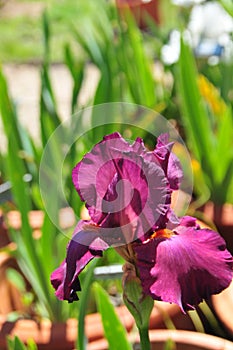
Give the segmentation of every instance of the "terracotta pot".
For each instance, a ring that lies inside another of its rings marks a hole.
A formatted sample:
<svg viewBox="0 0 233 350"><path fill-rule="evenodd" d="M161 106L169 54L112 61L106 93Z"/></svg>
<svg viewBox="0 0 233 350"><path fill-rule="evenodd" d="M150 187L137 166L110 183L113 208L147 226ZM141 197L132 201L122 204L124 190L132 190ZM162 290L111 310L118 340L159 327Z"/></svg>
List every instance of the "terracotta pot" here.
<svg viewBox="0 0 233 350"><path fill-rule="evenodd" d="M33 320L19 320L15 322L7 322L5 318L1 317L0 320L0 349L4 350L7 349L6 344L6 336L12 336L17 335L22 341L26 343L28 339L34 339L37 345L39 350L72 350L74 347L74 339L76 338L77 320L68 320L65 324L61 323L53 324L48 320L38 323Z"/></svg>
<svg viewBox="0 0 233 350"><path fill-rule="evenodd" d="M229 287L219 294L215 295L214 294L211 298L212 307L216 315L221 323L232 338L233 338L233 280Z"/></svg>
<svg viewBox="0 0 233 350"><path fill-rule="evenodd" d="M10 268L17 270L24 278L27 289L31 288L26 276L24 276L20 270L16 260L12 257L5 253L1 253L0 256L0 296L1 294L0 303L0 315L4 315L9 313L13 311L26 311L26 309L21 301L20 293L14 285L7 280L6 273L7 269ZM11 241L8 228L12 228L16 230L21 230L21 216L19 211L14 210L4 214L0 212L0 248L5 248L9 251L12 251L16 249L16 245ZM39 210L29 212L29 223L32 228L33 232L33 236L35 239L39 238L41 234L40 230L43 224L44 216L44 212ZM70 227L74 225L75 221L75 217L73 212L71 208L65 208L60 211L60 226L65 229Z"/></svg>
<svg viewBox="0 0 233 350"><path fill-rule="evenodd" d="M216 226L219 232L225 240L227 244L227 247L232 254L233 254L233 205L231 204L217 205L211 202L207 202L202 209L204 215L208 220L213 222Z"/></svg>
<svg viewBox="0 0 233 350"><path fill-rule="evenodd" d="M38 350L70 350L74 349L77 335L77 319L70 319L63 323L53 323L48 320L44 320L39 323L34 320L30 320L22 319L15 322L7 322L6 317L0 316L0 350L6 350L6 336L12 336L17 335L25 344L29 338L33 338L38 347ZM104 337L104 334L100 315L96 313L97 314L91 314L86 316L85 325L85 331L89 342L95 341ZM118 315L127 331L131 330L134 324L134 320L124 305L116 309Z"/></svg>
<svg viewBox="0 0 233 350"><path fill-rule="evenodd" d="M16 263L14 259L6 253L2 252L0 255L0 297L1 295L0 302L0 315L6 315L14 311L21 311L21 312L25 311L25 307L22 302L20 292L7 278L6 270L10 268L14 269L18 268Z"/></svg>
<svg viewBox="0 0 233 350"><path fill-rule="evenodd" d="M59 222L60 226L64 229L72 227L75 223L75 217L74 213L72 209L67 207L67 208L60 209L59 214ZM33 230L40 230L43 224L44 216L44 212L40 210L34 210L29 212L29 223ZM6 220L9 226L17 230L21 229L21 216L19 211L13 210L6 214Z"/></svg>
<svg viewBox="0 0 233 350"><path fill-rule="evenodd" d="M22 302L20 293L16 287L8 280L7 275L7 270L10 268L19 271L18 265L15 259L3 250L0 254L0 297L1 295L0 302L0 315L6 315L14 311L25 311L25 307L24 307ZM11 242L6 225L5 224L3 215L0 214L0 248L5 248L7 252L12 251L16 248L14 243Z"/></svg>
<svg viewBox="0 0 233 350"><path fill-rule="evenodd" d="M20 320L16 322L7 322L7 315L12 312L17 311L21 314L31 315L32 310L23 304L20 292L13 284L8 281L6 273L7 269L10 268L14 269L21 273L25 281L26 288L30 289L31 288L25 277L21 272L15 259L7 254L2 252L0 255L0 308L0 313L1 317L0 322L0 349L6 349L6 343L5 336L11 334L19 334L20 338L25 341L32 337L42 345L41 349L43 349L49 338L52 343L54 338L59 341L63 338L66 333L65 325L56 325L56 331L53 330L54 326L49 323L43 322L38 325L34 320ZM7 227L13 228L17 230L21 230L21 214L17 211L11 211L6 214L5 213L0 216L0 247L6 247L9 251L17 249L15 243L11 242ZM43 211L36 210L29 213L29 222L33 230L33 237L36 238L40 237L40 230L43 224L44 215ZM75 222L74 212L69 208L65 208L60 211L60 226L65 229L72 226ZM72 343L68 340L66 344L71 350L74 346L74 340ZM47 347L47 349L52 349L51 347ZM57 349L56 345L53 349Z"/></svg>
<svg viewBox="0 0 233 350"><path fill-rule="evenodd" d="M38 323L33 320L19 320L16 322L7 322L5 317L0 317L0 350L6 350L6 336L9 335L13 336L18 335L21 340L25 342L32 337L37 344L39 350L69 350L74 349L77 335L77 320L73 319L69 319L66 323L59 323L53 324L48 320ZM182 314L178 306L156 301L150 320L150 328L165 328L164 319L170 317L177 328L178 327L183 327L186 329L194 329L193 325L190 319L187 315ZM85 331L89 342L92 343L103 340L104 336L104 333L100 314L96 313L94 314L86 315L85 326ZM134 319L125 306L116 307L116 311L122 323L128 332L131 332L135 324Z"/></svg>
<svg viewBox="0 0 233 350"><path fill-rule="evenodd" d="M176 343L176 350L233 350L233 343L224 339L217 337L201 333L195 332L176 330L151 330L150 332L151 350L164 350L165 342L170 339ZM88 346L88 350L108 350L108 344L106 340L103 339L98 341L93 342ZM131 335L129 340L135 343L139 342L138 336L135 340L135 335Z"/></svg>
<svg viewBox="0 0 233 350"><path fill-rule="evenodd" d="M173 323L177 330L178 329L193 330L195 329L193 324L188 314L183 314L178 306L179 305L174 304L166 303L168 302L155 301L154 303L154 307L151 314L150 321L150 329L167 328L166 324L166 320L170 319Z"/></svg>
<svg viewBox="0 0 233 350"><path fill-rule="evenodd" d="M160 23L159 6L159 4L160 0L116 0L116 4L118 9L119 9L121 15L124 17L124 15L125 11L130 10L134 17L138 25L141 29L145 29L147 26L147 17L149 17L153 20L158 24Z"/></svg>
<svg viewBox="0 0 233 350"><path fill-rule="evenodd" d="M18 335L24 342L29 338L33 338L38 345L39 349L68 349L73 349L77 334L77 320L69 320L65 323L61 324L53 324L48 321L44 321L38 324L35 320L19 320L15 323L11 322L6 322L6 318L2 318L0 328L0 349L4 349L5 343L5 336L9 334L12 335ZM167 328L163 320L167 318L171 318L176 327L193 330L193 325L188 315L182 313L177 305L160 302L155 302L150 321L150 328ZM104 333L102 325L100 314L91 314L86 317L86 333L90 342L104 337ZM128 332L134 327L134 321L131 315L124 305L115 309ZM43 222L43 212L39 211L31 211L29 217L30 224L34 231L34 235L39 232ZM63 228L68 227L72 225L74 221L74 217L73 212L68 209L64 209L60 214L60 223ZM20 213L16 211L10 211L7 216L8 221L11 227L15 229L21 229L21 222ZM20 300L19 296L16 297Z"/></svg>
<svg viewBox="0 0 233 350"><path fill-rule="evenodd" d="M155 301L153 310L152 311L149 325L150 329L161 328L166 328L166 325L164 321L170 318L175 326L177 328L189 330L194 330L193 324L189 316L182 313L179 307L174 304L170 304L165 302ZM86 326L86 332L87 338L91 341L105 337L104 336L104 332L102 324L101 317L99 313L95 313L86 316L85 324ZM135 325L135 321L125 305L114 308L127 332L131 332Z"/></svg>

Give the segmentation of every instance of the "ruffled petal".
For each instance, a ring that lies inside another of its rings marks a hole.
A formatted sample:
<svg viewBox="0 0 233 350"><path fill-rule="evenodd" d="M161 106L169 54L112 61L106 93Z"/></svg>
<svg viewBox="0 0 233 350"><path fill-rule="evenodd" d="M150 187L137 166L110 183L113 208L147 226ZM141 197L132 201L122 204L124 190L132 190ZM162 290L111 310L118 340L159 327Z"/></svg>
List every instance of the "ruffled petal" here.
<svg viewBox="0 0 233 350"><path fill-rule="evenodd" d="M76 292L81 290L80 283L78 276L79 274L90 261L95 257L101 257L104 250L108 249L108 244L101 239L98 234L98 230L93 226L89 225L81 231L75 233L72 239L69 243L67 249L67 255L65 260L51 275L51 282L56 291L56 295L58 299L63 300L68 300L70 303L78 299Z"/></svg>
<svg viewBox="0 0 233 350"><path fill-rule="evenodd" d="M131 223L134 227L137 226L137 237L139 237L162 221L166 222L166 214L169 209L167 203L170 202L170 193L167 187L168 182L161 167L157 163L148 161L144 157L140 156L134 152L125 152L123 157L119 160L120 154L119 150L115 150L114 152L116 159L115 164L118 176L118 181L115 188L116 196L117 201L109 203L115 206L111 208L113 212L112 217L112 225L114 222L116 226L123 226Z"/></svg>
<svg viewBox="0 0 233 350"><path fill-rule="evenodd" d="M159 161L168 179L170 186L171 190L178 190L183 176L183 174L180 162L178 158L171 151L172 148L174 143L173 142L169 142L169 135L167 134L163 134L158 137L157 142L156 149L155 147L154 153L156 157Z"/></svg>
<svg viewBox="0 0 233 350"><path fill-rule="evenodd" d="M123 243L127 243L141 236L152 229L165 226L168 220L168 214L170 209L171 197L171 192L168 180L160 163L152 152L147 152L142 140L138 137L132 145L128 144L118 133L114 133L105 137L102 141L93 148L74 169L72 175L75 186L82 199L86 202L92 220L103 228L113 228L116 235L116 227L119 228L119 236L122 234L121 227L128 226L123 228L125 240Z"/></svg>
<svg viewBox="0 0 233 350"><path fill-rule="evenodd" d="M81 162L76 165L72 172L72 179L75 187L82 200L85 201L92 220L98 224L105 216L102 212L102 201L116 173L116 171L111 150L114 149L120 149L122 152L130 149L130 145L123 139L119 133L113 133L113 134L105 136L102 141L95 145L91 151L84 156Z"/></svg>
<svg viewBox="0 0 233 350"><path fill-rule="evenodd" d="M229 285L232 279L232 268L233 264L231 255L226 249L225 242L219 234L208 229L200 229L190 217L184 219L182 223L188 226L178 226L176 233L169 238L163 237L150 239L143 244L139 244L134 247L137 258L137 263L144 292L151 295L155 299L178 304L183 311L193 308L200 303L203 299L208 299L210 295L219 293Z"/></svg>

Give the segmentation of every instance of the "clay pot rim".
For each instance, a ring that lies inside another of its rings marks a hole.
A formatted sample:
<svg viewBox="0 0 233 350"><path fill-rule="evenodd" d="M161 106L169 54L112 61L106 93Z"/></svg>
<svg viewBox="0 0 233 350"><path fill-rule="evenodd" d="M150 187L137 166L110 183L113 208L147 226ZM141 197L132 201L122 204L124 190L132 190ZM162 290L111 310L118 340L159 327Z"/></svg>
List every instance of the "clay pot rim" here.
<svg viewBox="0 0 233 350"><path fill-rule="evenodd" d="M191 345L199 347L199 349L214 350L233 350L233 343L225 339L215 336L203 333L189 331L179 330L163 330L157 329L159 330L150 330L149 335L150 333L150 339L151 343L154 342L164 342L170 339L177 343ZM107 341L104 339L103 339L90 343L88 346L88 350L103 350L107 349L108 345ZM132 335L128 338L134 342L139 340L138 336Z"/></svg>
<svg viewBox="0 0 233 350"><path fill-rule="evenodd" d="M4 341L7 329L11 330L11 335L16 334L25 342L29 337L29 333L32 338L41 345L48 344L50 337L54 341L57 337L56 329L65 331L68 336L68 341L70 344L75 342L77 334L77 319L70 318L64 322L60 322L54 323L48 319L44 319L39 322L32 319L19 319L13 322L7 320L7 316L0 316L0 348ZM86 327L86 335L90 343L98 341L104 340L104 332L101 320L101 315L98 313L94 313L86 316L85 329ZM160 328L163 318L163 313L169 313L172 317L178 313L182 313L177 305L159 302L155 302L151 317L151 327L155 326L156 323ZM135 324L135 322L125 305L123 305L116 308L117 313L129 335ZM158 309L158 303L161 304Z"/></svg>

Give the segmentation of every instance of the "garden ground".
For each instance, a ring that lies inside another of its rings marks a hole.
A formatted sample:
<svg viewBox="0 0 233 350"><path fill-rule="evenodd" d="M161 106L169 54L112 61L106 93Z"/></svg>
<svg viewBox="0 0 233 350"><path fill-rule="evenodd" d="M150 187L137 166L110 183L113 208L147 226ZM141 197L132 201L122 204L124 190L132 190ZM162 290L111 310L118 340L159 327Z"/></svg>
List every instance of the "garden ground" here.
<svg viewBox="0 0 233 350"><path fill-rule="evenodd" d="M16 104L20 122L28 129L33 137L37 139L39 138L39 107L40 85L40 68L38 65L28 64L5 64L3 68L8 84L11 96L12 96ZM69 73L64 65L60 64L56 64L51 66L51 77L59 113L64 120L70 117L70 110L69 110L72 86L72 82ZM88 65L86 71L86 76L80 97L79 103L82 105L86 104L89 99L93 96L98 80L98 71L92 65ZM2 128L0 125L0 133L1 143L0 147L4 147L5 143Z"/></svg>
<svg viewBox="0 0 233 350"><path fill-rule="evenodd" d="M70 31L70 24L78 18L77 13L77 5L76 0L62 1L58 4L55 0L28 1L14 0L0 0L0 29L1 33L0 52L0 61L3 65L3 70L8 82L10 93L16 104L20 121L30 132L33 137L39 139L39 109L40 87L40 65L43 55L43 43L42 14L46 9L52 24L50 28L51 34L51 59L53 63L50 73L57 103L58 111L63 120L70 116L69 110L72 86L72 82L69 73L64 65L55 63L64 61L64 44L73 40ZM88 65L86 72L86 77L79 101L81 105L85 104L93 94L98 80L98 73L92 66ZM5 142L1 124L0 127L0 148L4 149Z"/></svg>

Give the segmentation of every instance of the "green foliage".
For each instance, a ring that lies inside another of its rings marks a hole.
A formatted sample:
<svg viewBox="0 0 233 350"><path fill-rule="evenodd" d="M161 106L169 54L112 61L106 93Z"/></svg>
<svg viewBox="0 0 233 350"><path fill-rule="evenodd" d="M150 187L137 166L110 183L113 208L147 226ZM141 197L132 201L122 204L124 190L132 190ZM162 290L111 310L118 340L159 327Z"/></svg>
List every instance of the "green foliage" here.
<svg viewBox="0 0 233 350"><path fill-rule="evenodd" d="M177 75L183 115L183 122L187 138L188 145L193 154L200 164L204 175L205 181L209 189L211 200L218 204L222 204L228 201L233 203L233 198L230 189L232 185L233 171L233 143L233 121L232 108L230 104L226 105L223 109L220 116L214 114L204 101L201 95L198 84L198 74L193 55L188 45L181 39L181 53L179 63L179 74Z"/></svg>
<svg viewBox="0 0 233 350"><path fill-rule="evenodd" d="M56 103L49 74L50 53L50 26L47 15L43 15L44 43L44 60L41 73L40 123L41 127L41 142L39 147L19 123L16 110L14 104L9 95L7 84L2 71L0 71L0 112L7 141L7 153L0 159L3 164L5 179L10 181L12 186L11 191L15 207L20 211L22 224L20 232L12 230L11 235L17 246L15 255L21 269L31 284L37 300L36 304L41 316L45 316L58 321L66 318L78 308L77 304L72 307L58 301L54 295L54 291L50 283L50 274L61 262L64 258L67 239L61 235L43 207L40 194L39 174L42 152L41 146L45 147L51 135L57 127L61 127L61 134L50 143L50 155L53 162L48 164L43 170L48 179L48 184L56 181L56 175L60 170L62 162L62 146L59 137L65 138L66 130L62 127L60 118L57 112ZM40 238L35 239L27 216L32 209L44 209L44 220ZM77 69L73 66L71 76L74 82L73 97L71 110L75 109L82 81L83 71L82 63ZM58 221L60 190L55 191L53 186L48 186L47 192L53 200L50 205L50 212ZM70 174L75 162L74 157L70 157L64 178L71 178ZM28 173L32 175L31 183L25 182L23 177ZM69 64L74 61L71 51L69 51ZM14 280L19 282L15 275Z"/></svg>
<svg viewBox="0 0 233 350"><path fill-rule="evenodd" d="M38 145L20 124L14 104L9 95L7 84L4 75L0 71L0 91L1 95L0 110L7 142L7 153L0 158L4 169L4 180L10 180L12 187L12 196L15 208L21 212L22 226L20 232L12 230L11 235L17 246L15 254L20 267L30 283L35 294L36 310L43 317L48 317L52 320L60 321L67 319L70 315L77 316L79 305L83 311L83 303L75 303L71 305L59 302L54 295L54 291L50 283L50 274L63 260L68 239L60 233L48 214L52 215L52 219L58 222L59 209L63 206L61 188L52 185L56 184L65 157L62 178L64 182L66 195L70 200L72 207L79 213L82 203L75 192L71 179L71 170L78 160L93 144L93 137L88 144L79 143L79 151L74 144L65 155L64 145L70 146L70 140L75 134L79 126L75 120L71 119L71 125L62 124L57 108L50 76L51 42L50 34L51 30L48 16L45 12L43 18L44 52L44 58L41 70L40 120L41 139ZM66 45L64 49L65 62L73 82L73 89L70 109L73 114L78 107L78 100L83 81L85 66L83 60L77 61L70 46ZM41 236L35 240L33 236L33 231L29 223L28 214L33 209L40 209L44 211L44 220L41 229ZM41 188L51 198L45 210L41 196ZM14 280L21 291L20 276L13 275L11 270L8 277ZM23 180L26 173L32 174L32 180L29 184ZM41 176L47 180L43 189L39 177L39 171ZM46 146L48 159L42 155ZM86 281L83 290L88 290L89 286ZM59 131L50 139L55 130ZM79 317L84 317L82 310ZM41 170L42 159L44 164Z"/></svg>
<svg viewBox="0 0 233 350"><path fill-rule="evenodd" d="M109 349L112 350L122 349L131 350L132 348L127 339L127 335L126 331L118 317L115 311L113 306L110 301L108 295L103 288L99 284L95 282L94 287L98 310L101 315L104 331L107 340L109 345Z"/></svg>
<svg viewBox="0 0 233 350"><path fill-rule="evenodd" d="M34 341L32 340L28 340L27 345L24 345L22 341L16 336L13 338L8 337L7 340L7 349L10 350L37 350L37 347Z"/></svg>
<svg viewBox="0 0 233 350"><path fill-rule="evenodd" d="M0 61L5 62L15 62L19 63L26 62L40 62L43 58L44 45L41 28L40 12L44 5L53 24L52 33L52 40L51 44L52 48L51 53L51 57L52 62L59 62L63 61L63 48L66 42L74 42L70 29L70 23L73 21L78 21L82 17L88 15L88 9L85 10L83 4L87 1L81 0L78 3L74 0L64 1L58 2L54 0L44 0L39 2L41 5L41 10L37 0L31 0L29 5L27 1L27 6L36 6L38 9L38 15L35 13L34 15L30 16L22 11L16 12L20 5L18 0L17 6L11 16L1 16L0 29L2 37L0 43ZM23 0L22 2L22 10L24 7Z"/></svg>
<svg viewBox="0 0 233 350"><path fill-rule="evenodd" d="M86 62L91 62L100 71L100 79L92 101L94 105L118 101L134 103L160 111L168 107L172 92L156 80L153 75L154 55L153 49L148 53L145 39L148 34L142 33L129 13L123 21L112 5L104 0L81 1L77 7L77 1L56 3L52 1L48 11L43 16L43 33L33 32L34 23L38 31L39 20L30 20L14 19L12 29L15 34L23 26L23 35L28 35L33 42L35 53L24 56L41 58L40 125L40 141L39 146L20 124L14 104L9 95L7 84L2 71L0 71L0 113L5 134L7 138L7 151L5 155L0 155L1 175L3 179L11 181L14 206L21 212L22 226L20 232L12 231L12 238L17 243L16 258L22 270L27 277L34 291L38 309L42 315L57 321L77 314L79 308L79 326L78 349L85 349L84 321L87 305L88 295L93 279L94 262L87 270L83 286L82 297L78 304L70 306L57 300L50 284L50 273L64 260L67 238L61 235L44 208L40 192L39 173L44 148L48 146L49 160L45 161L42 175L47 178L46 191L50 200L49 211L57 221L62 201L60 183L56 188L51 184L56 183L61 170L60 165L64 165L62 176L65 194L76 213L80 212L82 204L74 190L71 178L71 170L78 160L104 135L116 130L127 131L115 121L114 107L106 107L104 115L101 109L96 108L91 114L90 130L77 145L68 143L85 123L85 116L80 110L79 99L85 75ZM212 200L218 203L222 203L227 200L233 202L233 156L232 152L233 128L232 106L228 99L229 92L232 86L231 64L218 66L219 71L208 68L208 74L215 85L219 86L220 79L224 81L220 91L226 107L223 113L218 119L208 107L201 94L197 81L198 73L192 53L183 40L177 76L178 86L174 100L180 99L182 109L184 129L187 137L187 143L201 170L196 179L196 183L206 200L209 192ZM73 84L70 108L70 114L80 111L80 124L72 117L70 124L62 124L58 110L50 74L50 64L54 59L61 58L62 54ZM110 345L113 350L117 331L122 348L129 349L125 334L105 293L98 284L94 286L98 307L102 315L105 332ZM40 237L35 239L27 216L32 209L44 209L44 219ZM138 125L138 129L130 129L133 136L139 135L139 129L153 131L155 127L155 113L149 113L139 120L136 114L132 113L132 121ZM9 279L14 280L19 290L24 290L23 281L15 274L9 271ZM153 31L162 37L157 39L159 46L167 34L154 27ZM113 251L109 250L105 257L105 264L115 258ZM7 35L8 43L3 38L0 48L8 44L11 50L11 38ZM32 175L31 183L24 182L24 176L28 173ZM14 349L21 349L18 340L11 343ZM48 144L50 137L58 127L59 131ZM20 34L16 37L22 47L22 39ZM228 0L221 0L225 5L229 7ZM67 144L70 148L68 153L64 150ZM68 24L70 33L64 33ZM4 24L4 19L0 24L0 30ZM108 124L108 120L113 120L114 124ZM42 45L34 45L41 41ZM54 25L50 25L51 18ZM205 66L202 71L207 72ZM103 125L99 126L99 119Z"/></svg>
<svg viewBox="0 0 233 350"><path fill-rule="evenodd" d="M85 279L83 286L83 290L82 297L80 301L80 307L78 321L78 334L77 343L76 345L78 350L85 350L87 341L85 335L85 328L84 330L85 322L85 317L87 310L87 306L90 289L91 286L93 281L93 273L94 269L97 264L97 259L93 261L88 269L86 274Z"/></svg>
<svg viewBox="0 0 233 350"><path fill-rule="evenodd" d="M229 14L233 17L233 4L231 0L219 0L220 3Z"/></svg>
<svg viewBox="0 0 233 350"><path fill-rule="evenodd" d="M24 62L28 60L34 61L38 61L38 58L41 58L42 54L42 45L35 45L35 42L40 42L41 39L40 34L40 19L29 18L22 16L23 17L9 18L1 18L0 25L0 29L2 37L0 44L0 62Z"/></svg>
<svg viewBox="0 0 233 350"><path fill-rule="evenodd" d="M5 80L1 72L0 74L0 89L2 98L0 102L0 109L4 127L8 140L8 152L6 156L7 171L8 177L12 185L12 193L16 205L21 214L22 227L21 234L11 232L19 250L17 250L19 264L27 274L28 277L31 283L38 295L38 298L49 313L52 316L50 299L49 284L43 270L42 265L43 258L36 253L35 248L35 242L32 235L32 229L29 224L28 213L32 208L32 204L30 194L30 185L22 180L27 171L27 167L24 160L20 156L20 151L22 151L22 144L19 131L16 113L9 97Z"/></svg>
<svg viewBox="0 0 233 350"><path fill-rule="evenodd" d="M152 108L156 108L157 101L156 98L156 83L153 77L152 70L152 59L146 54L142 34L129 12L127 18L127 23L122 22L115 10L110 6L108 6L101 0L98 9L98 16L95 16L95 7L90 8L89 18L82 21L78 26L74 25L74 32L79 44L86 54L88 59L92 61L100 71L101 75L93 103L95 104L119 101L132 102Z"/></svg>

